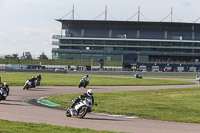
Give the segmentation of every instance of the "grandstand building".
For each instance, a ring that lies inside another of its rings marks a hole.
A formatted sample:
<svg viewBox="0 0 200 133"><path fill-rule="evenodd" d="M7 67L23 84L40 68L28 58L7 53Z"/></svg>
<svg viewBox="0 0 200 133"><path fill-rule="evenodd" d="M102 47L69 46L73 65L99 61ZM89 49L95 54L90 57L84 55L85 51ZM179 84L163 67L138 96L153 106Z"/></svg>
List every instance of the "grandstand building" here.
<svg viewBox="0 0 200 133"><path fill-rule="evenodd" d="M98 60L102 59L105 60L109 60L122 61L123 68L128 69L133 69L152 70L156 69L156 71L166 70L171 71L196 71L200 70L199 66L200 54L200 24L198 23L167 22L155 22L133 21L126 21L82 20L66 20L60 19L56 21L61 22L62 26L60 35L53 35L52 39L56 39L52 43L60 48L52 48L52 59L81 59Z"/></svg>

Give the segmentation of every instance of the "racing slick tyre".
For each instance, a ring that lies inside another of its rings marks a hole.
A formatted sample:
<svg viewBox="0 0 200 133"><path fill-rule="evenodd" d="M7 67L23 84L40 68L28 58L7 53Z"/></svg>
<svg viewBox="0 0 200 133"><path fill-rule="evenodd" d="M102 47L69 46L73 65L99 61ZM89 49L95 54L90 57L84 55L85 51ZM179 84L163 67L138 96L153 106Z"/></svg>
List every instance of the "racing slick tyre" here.
<svg viewBox="0 0 200 133"><path fill-rule="evenodd" d="M86 110L88 110L87 106L83 106L79 108L77 115L78 118L82 118L86 115L88 111Z"/></svg>
<svg viewBox="0 0 200 133"><path fill-rule="evenodd" d="M68 108L66 111L66 115L67 117L71 117L71 114Z"/></svg>

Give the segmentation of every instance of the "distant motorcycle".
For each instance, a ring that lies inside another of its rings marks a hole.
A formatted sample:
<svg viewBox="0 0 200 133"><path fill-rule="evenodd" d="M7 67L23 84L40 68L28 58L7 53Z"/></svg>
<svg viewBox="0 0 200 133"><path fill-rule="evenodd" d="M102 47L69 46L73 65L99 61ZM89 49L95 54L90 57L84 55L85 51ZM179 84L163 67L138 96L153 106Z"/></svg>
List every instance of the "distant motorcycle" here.
<svg viewBox="0 0 200 133"><path fill-rule="evenodd" d="M196 75L195 79L196 77L196 82L197 80L200 84L200 77Z"/></svg>
<svg viewBox="0 0 200 133"><path fill-rule="evenodd" d="M137 78L143 78L141 74L135 74L134 76Z"/></svg>
<svg viewBox="0 0 200 133"><path fill-rule="evenodd" d="M37 84L37 80L34 80L32 85L32 83L29 79L27 80L26 80L23 90L27 89L28 90L32 88L35 88Z"/></svg>
<svg viewBox="0 0 200 133"><path fill-rule="evenodd" d="M83 118L88 112L91 112L91 108L93 107L92 100L89 98L84 98L84 99L77 103L74 107L75 108L68 108L66 111L66 115L67 117L76 116L79 118Z"/></svg>
<svg viewBox="0 0 200 133"><path fill-rule="evenodd" d="M86 88L89 83L85 78L82 78L80 81L79 88L82 87Z"/></svg>
<svg viewBox="0 0 200 133"><path fill-rule="evenodd" d="M3 100L5 100L8 95L8 91L6 89L0 88L0 101Z"/></svg>
<svg viewBox="0 0 200 133"><path fill-rule="evenodd" d="M42 80L38 79L37 80L37 84L35 85L40 86L40 81Z"/></svg>

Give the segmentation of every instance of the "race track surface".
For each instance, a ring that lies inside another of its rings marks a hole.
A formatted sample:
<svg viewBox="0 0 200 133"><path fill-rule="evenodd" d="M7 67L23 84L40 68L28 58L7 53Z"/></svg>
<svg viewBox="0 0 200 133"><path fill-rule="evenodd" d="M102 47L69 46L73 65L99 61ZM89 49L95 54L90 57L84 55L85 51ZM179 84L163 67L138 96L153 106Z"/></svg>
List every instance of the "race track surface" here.
<svg viewBox="0 0 200 133"><path fill-rule="evenodd" d="M173 86L175 85L163 86L108 86L97 86L93 87L88 85L87 89L81 88L76 87L78 86L64 86L60 87L48 86L39 86L28 91L26 90L22 90L23 87L10 87L11 92L6 101L0 101L0 119L15 121L31 122L38 123L45 123L55 125L65 126L69 126L83 128L88 128L98 130L106 130L122 132L143 133L200 133L200 124L199 124L172 122L154 120L150 120L134 118L123 118L108 116L104 116L93 114L87 114L84 119L79 119L75 117L69 118L65 116L65 111L38 106L32 105L26 102L29 99L48 96L63 94L79 93L80 94L84 93L88 89L93 89L94 93L97 92L110 92L114 91L139 90L165 89L172 88L178 88L199 87L200 84L196 84L192 85L179 85Z"/></svg>

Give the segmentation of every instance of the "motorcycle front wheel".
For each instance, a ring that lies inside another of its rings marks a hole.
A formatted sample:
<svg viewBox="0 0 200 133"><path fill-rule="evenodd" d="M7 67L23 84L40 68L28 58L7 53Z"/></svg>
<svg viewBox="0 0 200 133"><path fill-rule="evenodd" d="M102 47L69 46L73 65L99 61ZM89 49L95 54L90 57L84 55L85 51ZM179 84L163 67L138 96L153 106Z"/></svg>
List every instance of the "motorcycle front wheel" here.
<svg viewBox="0 0 200 133"><path fill-rule="evenodd" d="M82 118L86 115L88 111L86 110L88 110L87 106L83 106L79 108L77 115L78 118Z"/></svg>
<svg viewBox="0 0 200 133"><path fill-rule="evenodd" d="M70 113L69 109L67 109L66 114L67 117L71 117L71 113Z"/></svg>
<svg viewBox="0 0 200 133"><path fill-rule="evenodd" d="M27 85L25 85L23 89L24 90L25 90Z"/></svg>
<svg viewBox="0 0 200 133"><path fill-rule="evenodd" d="M80 87L78 88L82 87L82 83L80 83L78 87Z"/></svg>

